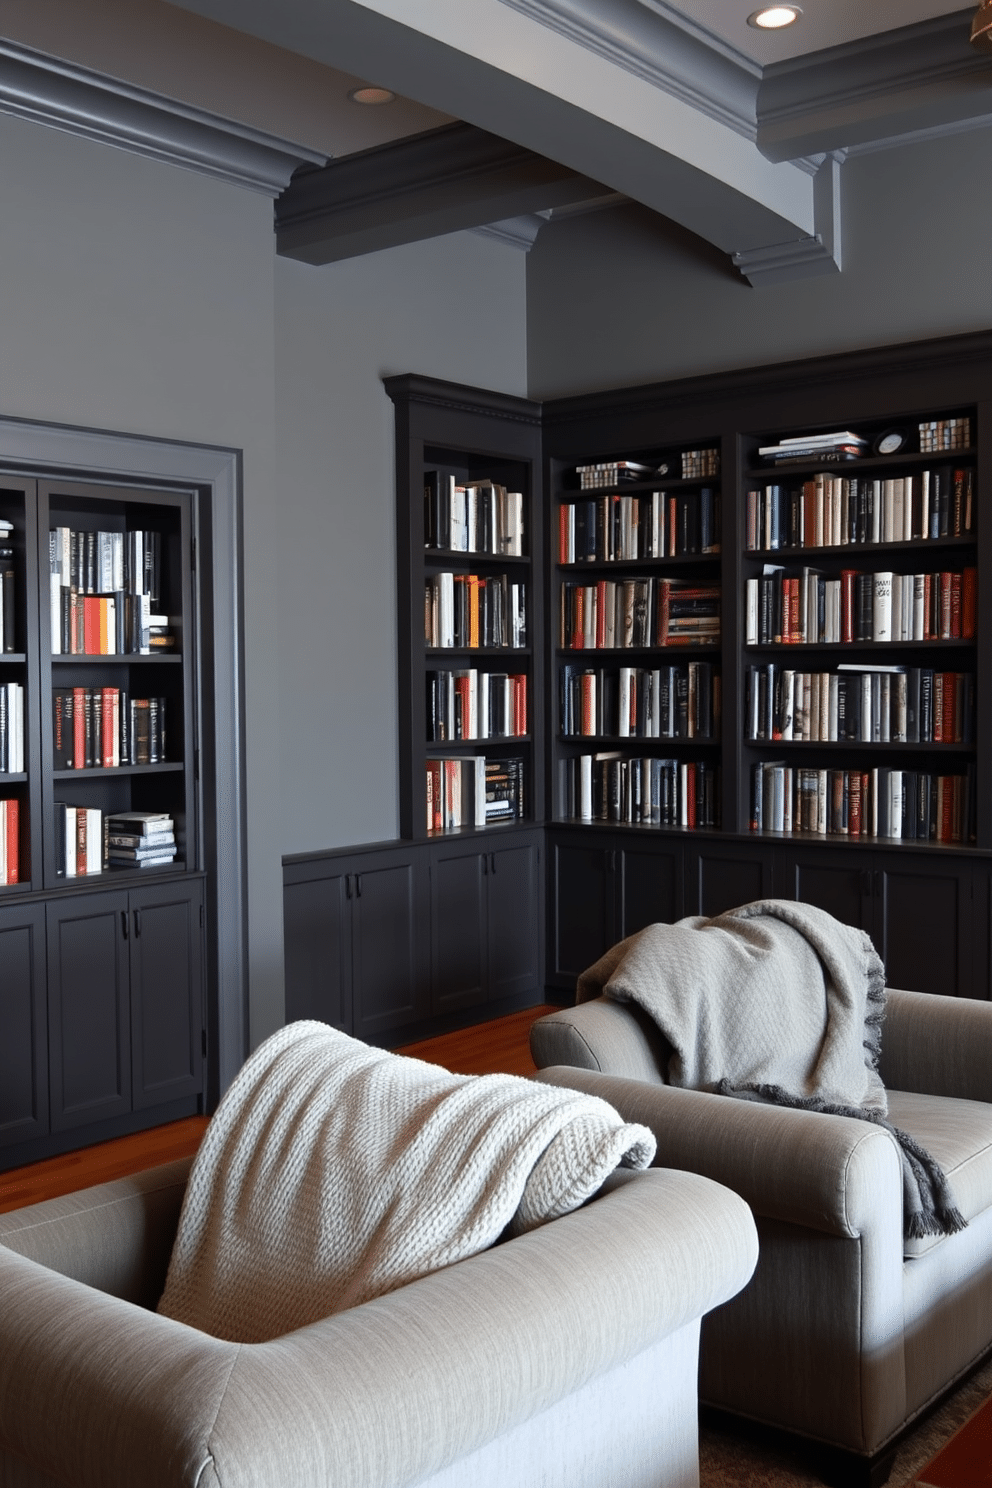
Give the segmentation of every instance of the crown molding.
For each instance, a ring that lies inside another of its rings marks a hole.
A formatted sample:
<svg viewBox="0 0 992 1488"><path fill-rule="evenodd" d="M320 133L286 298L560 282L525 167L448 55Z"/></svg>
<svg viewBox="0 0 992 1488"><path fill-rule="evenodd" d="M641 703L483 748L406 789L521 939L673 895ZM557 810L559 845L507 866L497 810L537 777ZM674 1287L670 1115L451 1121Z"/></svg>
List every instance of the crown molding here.
<svg viewBox="0 0 992 1488"><path fill-rule="evenodd" d="M752 141L757 134L756 101L761 68L702 28L693 24L660 0L614 0L607 9L595 0L500 0L504 4L685 103Z"/></svg>
<svg viewBox="0 0 992 1488"><path fill-rule="evenodd" d="M0 44L0 111L92 140L209 175L271 197L278 196L300 164L325 164L326 155L84 68L4 40Z"/></svg>
<svg viewBox="0 0 992 1488"><path fill-rule="evenodd" d="M754 288L764 288L802 278L816 277L841 271L841 223L842 217L841 172L844 152L835 152L821 158L813 183L815 233L796 239L737 252L732 255L733 264Z"/></svg>
<svg viewBox="0 0 992 1488"><path fill-rule="evenodd" d="M538 233L547 221L547 217L541 213L526 214L477 227L471 230L481 236L487 237L524 252L529 252L535 241Z"/></svg>

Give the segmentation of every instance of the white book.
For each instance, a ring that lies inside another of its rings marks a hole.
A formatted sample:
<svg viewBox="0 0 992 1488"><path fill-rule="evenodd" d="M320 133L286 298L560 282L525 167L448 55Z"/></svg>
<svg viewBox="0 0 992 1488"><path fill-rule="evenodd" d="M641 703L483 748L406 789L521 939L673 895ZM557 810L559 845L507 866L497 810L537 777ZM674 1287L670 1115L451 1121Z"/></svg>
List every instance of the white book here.
<svg viewBox="0 0 992 1488"><path fill-rule="evenodd" d="M828 741L833 742L838 740L838 711L839 677L836 673L829 676L828 730L827 737Z"/></svg>
<svg viewBox="0 0 992 1488"><path fill-rule="evenodd" d="M624 666L619 669L618 702L618 737L630 738L630 722L632 698L634 683L634 668Z"/></svg>
<svg viewBox="0 0 992 1488"><path fill-rule="evenodd" d="M453 477L448 477L450 510L449 548L454 551L469 551L468 495L464 487L456 485ZM473 490L472 498L474 501L475 494Z"/></svg>
<svg viewBox="0 0 992 1488"><path fill-rule="evenodd" d="M893 572L891 582L891 638L894 642L904 639L901 633L902 617L902 574Z"/></svg>
<svg viewBox="0 0 992 1488"><path fill-rule="evenodd" d="M872 742L873 735L872 722L872 675L869 670L862 674L861 682L862 686L861 721L860 742Z"/></svg>
<svg viewBox="0 0 992 1488"><path fill-rule="evenodd" d="M899 769L893 769L889 772L888 835L891 839L902 839L903 790L903 771Z"/></svg>
<svg viewBox="0 0 992 1488"><path fill-rule="evenodd" d="M757 578L750 578L746 580L745 631L745 643L749 645L756 645L758 641L758 616L759 582Z"/></svg>
<svg viewBox="0 0 992 1488"><path fill-rule="evenodd" d="M827 772L824 768L816 771L816 832L820 835L827 834L828 818L828 793Z"/></svg>
<svg viewBox="0 0 992 1488"><path fill-rule="evenodd" d="M918 538L925 539L929 537L931 486L931 473L928 469L921 472L921 495L919 528L915 534Z"/></svg>
<svg viewBox="0 0 992 1488"><path fill-rule="evenodd" d="M795 670L783 670L781 686L781 737L783 741L793 741L794 731Z"/></svg>
<svg viewBox="0 0 992 1488"><path fill-rule="evenodd" d="M892 523L892 541L901 541L904 535L905 517L905 481L901 478L892 479L893 500Z"/></svg>
<svg viewBox="0 0 992 1488"><path fill-rule="evenodd" d="M845 526L844 519L844 505L842 500L843 482L840 477L831 477L830 482L832 489L831 507L832 527L831 543L836 546L841 545Z"/></svg>
<svg viewBox="0 0 992 1488"><path fill-rule="evenodd" d="M102 811L97 808L85 808L86 816L86 875L102 873L103 865L103 848Z"/></svg>
<svg viewBox="0 0 992 1488"><path fill-rule="evenodd" d="M904 516L902 536L904 541L912 541L914 534L913 529L914 485L914 477L907 476L903 478L904 506Z"/></svg>
<svg viewBox="0 0 992 1488"><path fill-rule="evenodd" d="M59 573L53 571L50 575L50 608L51 654L56 655L62 654L62 606L61 601L62 587Z"/></svg>
<svg viewBox="0 0 992 1488"><path fill-rule="evenodd" d="M912 575L913 584L912 599L912 621L911 640L924 640L925 575L921 574Z"/></svg>
<svg viewBox="0 0 992 1488"><path fill-rule="evenodd" d="M62 810L64 814L65 828L65 869L66 877L73 877L77 875L77 861L76 857L77 839L76 808L71 806L62 806Z"/></svg>
<svg viewBox="0 0 992 1488"><path fill-rule="evenodd" d="M486 810L486 757L481 755L474 758L474 823L476 827L484 827L487 821Z"/></svg>
<svg viewBox="0 0 992 1488"><path fill-rule="evenodd" d="M891 711L892 707L891 694L891 675L887 673L878 674L879 694L879 742L888 743L891 739Z"/></svg>
<svg viewBox="0 0 992 1488"><path fill-rule="evenodd" d="M873 642L889 642L892 638L892 585L893 573L886 571L873 574Z"/></svg>
<svg viewBox="0 0 992 1488"><path fill-rule="evenodd" d="M442 648L454 648L454 573L444 572L437 576L439 597L438 612L438 635L436 644Z"/></svg>
<svg viewBox="0 0 992 1488"><path fill-rule="evenodd" d="M581 821L591 821L593 817L592 786L592 769L593 757L589 755L581 755L579 761L580 769L579 816Z"/></svg>

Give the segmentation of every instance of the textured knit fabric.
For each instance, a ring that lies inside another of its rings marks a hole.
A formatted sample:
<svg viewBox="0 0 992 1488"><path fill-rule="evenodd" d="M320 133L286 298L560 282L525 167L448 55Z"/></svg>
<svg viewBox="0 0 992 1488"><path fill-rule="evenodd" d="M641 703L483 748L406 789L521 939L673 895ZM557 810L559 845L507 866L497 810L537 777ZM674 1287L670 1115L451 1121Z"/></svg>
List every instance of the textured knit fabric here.
<svg viewBox="0 0 992 1488"><path fill-rule="evenodd" d="M903 1169L905 1234L912 1238L955 1233L966 1224L938 1162L913 1136L886 1121L886 1094L878 1069L885 1002L884 969L868 935L810 904L763 899L710 919L696 915L672 925L654 924L611 950L579 979L578 1001L600 994L638 1005L649 1013L672 1047L667 1073L673 1085L873 1121L883 1125L899 1144Z"/></svg>
<svg viewBox="0 0 992 1488"><path fill-rule="evenodd" d="M222 1338L246 1343L270 1339L385 1293L487 1248L508 1228L521 1233L580 1206L618 1165L647 1168L656 1146L648 1129L629 1126L603 1101L510 1076L460 1077L428 1064L373 1049L319 1022L292 1023L267 1040L244 1066L209 1125L192 1171L159 1312Z"/></svg>

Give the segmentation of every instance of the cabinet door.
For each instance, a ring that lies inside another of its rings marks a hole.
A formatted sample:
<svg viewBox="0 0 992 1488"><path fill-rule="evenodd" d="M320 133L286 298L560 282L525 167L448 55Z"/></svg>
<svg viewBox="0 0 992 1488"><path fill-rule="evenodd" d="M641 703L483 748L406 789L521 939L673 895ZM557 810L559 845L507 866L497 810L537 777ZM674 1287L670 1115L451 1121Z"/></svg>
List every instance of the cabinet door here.
<svg viewBox="0 0 992 1488"><path fill-rule="evenodd" d="M49 1130L47 1019L45 1000L45 914L43 905L6 907L0 910L0 1021L0 1147L44 1136Z"/></svg>
<svg viewBox="0 0 992 1488"><path fill-rule="evenodd" d="M686 845L685 913L713 916L738 906L771 896L773 892L773 856L770 848L748 843L737 850L732 844Z"/></svg>
<svg viewBox="0 0 992 1488"><path fill-rule="evenodd" d="M204 1011L202 977L202 884L198 880L172 885L167 883L130 892L130 997L132 1040L132 1103L137 1110L198 1094L202 1089Z"/></svg>
<svg viewBox="0 0 992 1488"><path fill-rule="evenodd" d="M776 896L810 904L822 909L844 923L873 932L874 924L873 875L866 855L844 850L821 848L784 847L779 850L776 865Z"/></svg>
<svg viewBox="0 0 992 1488"><path fill-rule="evenodd" d="M488 996L493 1001L523 996L540 988L540 928L542 916L542 901L538 844L534 841L501 848L488 855Z"/></svg>
<svg viewBox="0 0 992 1488"><path fill-rule="evenodd" d="M131 1108L130 1016L127 943L128 897L121 891L82 896L72 901L50 903L47 908L51 1105L51 1129L58 1131L126 1114Z"/></svg>
<svg viewBox="0 0 992 1488"><path fill-rule="evenodd" d="M620 920L617 939L623 939L650 924L660 922L673 923L683 915L683 855L681 842L668 841L623 845L617 855L617 864Z"/></svg>
<svg viewBox="0 0 992 1488"><path fill-rule="evenodd" d="M486 995L486 888L490 855L476 850L458 849L452 844L438 847L432 851L431 884L432 1013L438 1013L482 1003Z"/></svg>
<svg viewBox="0 0 992 1488"><path fill-rule="evenodd" d="M370 861L354 860L352 915L352 958L354 1029L356 1037L368 1040L397 1027L423 1019L429 1013L429 876L426 862L406 855L370 855Z"/></svg>
<svg viewBox="0 0 992 1488"><path fill-rule="evenodd" d="M891 858L876 856L875 885L875 944L885 963L887 986L948 995L972 995L973 984L971 866L967 860L911 857L894 854Z"/></svg>
<svg viewBox="0 0 992 1488"><path fill-rule="evenodd" d="M551 941L552 962L548 979L551 985L574 991L577 976L597 960L616 941L615 883L611 851L598 847L585 847L564 840L551 843L553 929Z"/></svg>
<svg viewBox="0 0 992 1488"><path fill-rule="evenodd" d="M351 1034L352 1029L351 934L350 875L337 871L333 875L285 885L284 894L284 931L286 1022L313 1019L325 1022Z"/></svg>

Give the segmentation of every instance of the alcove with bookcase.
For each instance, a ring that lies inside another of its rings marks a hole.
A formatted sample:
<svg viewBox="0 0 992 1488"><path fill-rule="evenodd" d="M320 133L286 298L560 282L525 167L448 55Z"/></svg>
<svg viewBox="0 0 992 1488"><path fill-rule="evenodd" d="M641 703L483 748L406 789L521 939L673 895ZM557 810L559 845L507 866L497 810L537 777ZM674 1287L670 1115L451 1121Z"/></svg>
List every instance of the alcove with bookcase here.
<svg viewBox="0 0 992 1488"><path fill-rule="evenodd" d="M195 491L38 477L29 479L0 476L1 590L13 574L13 630L5 622L0 684L23 687L20 770L0 772L0 798L17 803L16 865L8 839L0 901L0 949L6 970L1 991L4 1031L0 1070L0 1161L7 1166L203 1110L205 1036L205 861L196 765L199 751L199 640L194 561L198 495ZM146 758L143 729L129 726L151 698L158 719L156 759ZM135 553L156 560L138 574ZM6 709L7 730L19 720Z"/></svg>

